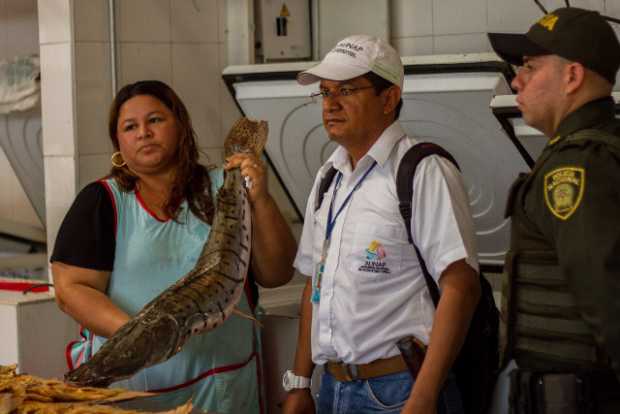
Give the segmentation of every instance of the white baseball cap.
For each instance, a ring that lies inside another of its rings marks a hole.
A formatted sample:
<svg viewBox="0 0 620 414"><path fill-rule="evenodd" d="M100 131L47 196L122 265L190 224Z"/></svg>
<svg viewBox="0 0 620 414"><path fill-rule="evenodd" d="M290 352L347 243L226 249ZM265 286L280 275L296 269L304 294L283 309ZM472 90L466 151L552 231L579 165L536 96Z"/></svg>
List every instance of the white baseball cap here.
<svg viewBox="0 0 620 414"><path fill-rule="evenodd" d="M404 77L404 68L399 55L393 47L381 38L365 35L354 35L341 40L324 58L318 65L297 75L297 81L304 86L325 79L339 81L353 79L366 73L372 72L397 86L402 90Z"/></svg>

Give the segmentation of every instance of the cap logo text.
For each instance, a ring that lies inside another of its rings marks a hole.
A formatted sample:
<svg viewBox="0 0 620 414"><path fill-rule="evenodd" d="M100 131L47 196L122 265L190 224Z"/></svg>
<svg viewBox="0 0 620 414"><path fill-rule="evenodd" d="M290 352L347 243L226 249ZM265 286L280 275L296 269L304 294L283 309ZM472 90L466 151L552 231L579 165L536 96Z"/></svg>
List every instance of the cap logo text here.
<svg viewBox="0 0 620 414"><path fill-rule="evenodd" d="M339 42L336 46L331 52L334 53L338 53L347 55L353 58L357 58L357 52L360 52L364 50L364 47L353 43L347 42Z"/></svg>
<svg viewBox="0 0 620 414"><path fill-rule="evenodd" d="M538 23L549 31L553 31L554 27L557 22L559 18L556 15L552 14L548 14L541 18L538 22Z"/></svg>
<svg viewBox="0 0 620 414"><path fill-rule="evenodd" d="M330 52L334 53L338 53L347 55L353 58L356 58L356 53L348 49L343 48L339 47L336 47Z"/></svg>
<svg viewBox="0 0 620 414"><path fill-rule="evenodd" d="M358 45L353 43L347 42L339 42L337 45L337 47L342 48L346 48L351 49L357 52L362 51L364 50L363 46Z"/></svg>

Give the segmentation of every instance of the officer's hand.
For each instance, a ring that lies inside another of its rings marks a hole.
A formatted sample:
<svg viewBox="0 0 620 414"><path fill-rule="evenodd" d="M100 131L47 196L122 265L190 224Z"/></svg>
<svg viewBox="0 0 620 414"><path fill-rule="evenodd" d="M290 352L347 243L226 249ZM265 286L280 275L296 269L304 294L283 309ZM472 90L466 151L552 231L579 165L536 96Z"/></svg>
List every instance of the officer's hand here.
<svg viewBox="0 0 620 414"><path fill-rule="evenodd" d="M249 202L254 205L258 201L262 200L268 196L266 173L266 169L262 161L253 154L239 153L229 157L224 167L227 170L237 167L240 168L242 176L246 177L248 185L247 187Z"/></svg>
<svg viewBox="0 0 620 414"><path fill-rule="evenodd" d="M288 392L287 397L283 405L282 414L315 414L315 405L309 387L304 389L298 389Z"/></svg>

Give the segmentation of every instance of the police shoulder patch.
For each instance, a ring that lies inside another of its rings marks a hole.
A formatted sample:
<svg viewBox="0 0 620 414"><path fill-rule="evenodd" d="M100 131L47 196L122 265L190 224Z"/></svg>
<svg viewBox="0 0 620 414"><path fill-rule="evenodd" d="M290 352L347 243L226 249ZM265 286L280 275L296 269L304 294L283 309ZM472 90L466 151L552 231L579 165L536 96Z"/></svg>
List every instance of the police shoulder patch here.
<svg viewBox="0 0 620 414"><path fill-rule="evenodd" d="M546 174L544 178L544 196L546 204L552 214L562 220L567 220L577 209L582 199L585 187L585 169L578 167L563 167L554 170Z"/></svg>

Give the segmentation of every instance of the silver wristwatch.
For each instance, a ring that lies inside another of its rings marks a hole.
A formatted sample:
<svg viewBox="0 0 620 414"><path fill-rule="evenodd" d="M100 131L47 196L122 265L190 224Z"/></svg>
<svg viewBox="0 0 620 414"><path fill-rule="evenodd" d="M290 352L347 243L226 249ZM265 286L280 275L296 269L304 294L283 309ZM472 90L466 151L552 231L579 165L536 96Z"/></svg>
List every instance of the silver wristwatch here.
<svg viewBox="0 0 620 414"><path fill-rule="evenodd" d="M310 388L311 383L311 379L307 377L299 376L295 375L292 370L287 370L284 374L282 380L282 384L285 391L288 392L294 389Z"/></svg>

